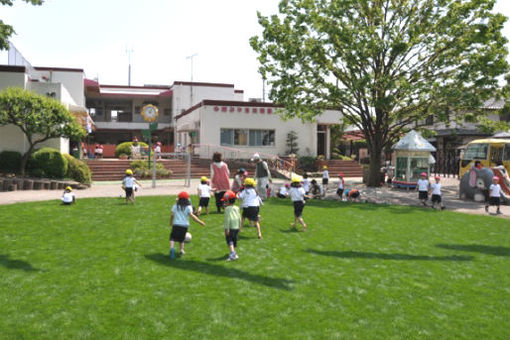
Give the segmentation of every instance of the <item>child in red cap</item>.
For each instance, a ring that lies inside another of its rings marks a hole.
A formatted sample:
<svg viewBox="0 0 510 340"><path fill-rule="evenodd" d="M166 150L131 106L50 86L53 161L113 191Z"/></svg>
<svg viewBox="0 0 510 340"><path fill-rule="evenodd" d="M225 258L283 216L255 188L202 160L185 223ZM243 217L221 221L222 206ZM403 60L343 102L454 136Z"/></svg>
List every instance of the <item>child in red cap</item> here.
<svg viewBox="0 0 510 340"><path fill-rule="evenodd" d="M431 207L434 208L436 203L438 203L442 211L445 208L442 201L441 185L440 180L440 176L435 176L435 183L430 184L430 188L429 193L431 192L432 194L431 199L431 203L432 203Z"/></svg>
<svg viewBox="0 0 510 340"><path fill-rule="evenodd" d="M184 247L184 241L189 228L189 216L195 221L205 227L205 222L201 221L199 218L194 215L188 193L183 191L178 194L178 198L176 204L173 205L170 220L170 226L172 226L172 230L170 236L170 258L173 259L175 258L175 254L174 243L179 241L180 245L180 254L183 255L185 254Z"/></svg>
<svg viewBox="0 0 510 340"><path fill-rule="evenodd" d="M419 193L419 199L424 206L427 206L428 194L430 184L427 178L427 173L423 172L420 174L420 178L417 182L417 189Z"/></svg>
<svg viewBox="0 0 510 340"><path fill-rule="evenodd" d="M488 214L489 210L489 205L496 205L497 209L496 214L503 214L500 210L501 187L498 182L499 182L499 177L495 176L493 178L493 183L490 185L489 190L489 199L487 203L486 202L485 210Z"/></svg>
<svg viewBox="0 0 510 340"><path fill-rule="evenodd" d="M238 235L241 229L241 216L239 207L235 206L236 197L236 193L231 190L227 190L223 196L221 200L224 204L225 209L224 212L224 225L225 237L227 244L229 248L229 255L226 261L233 261L239 259L236 251Z"/></svg>

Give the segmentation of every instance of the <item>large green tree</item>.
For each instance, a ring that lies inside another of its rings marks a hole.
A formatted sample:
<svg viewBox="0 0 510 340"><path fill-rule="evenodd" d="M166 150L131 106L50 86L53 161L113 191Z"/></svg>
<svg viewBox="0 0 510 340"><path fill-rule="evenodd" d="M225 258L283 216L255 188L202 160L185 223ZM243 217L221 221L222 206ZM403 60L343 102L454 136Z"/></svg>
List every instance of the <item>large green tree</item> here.
<svg viewBox="0 0 510 340"><path fill-rule="evenodd" d="M13 125L19 128L25 135L29 146L27 150L22 156L20 170L22 176L24 176L27 162L37 145L53 138L63 137L78 140L86 135L85 131L77 122L74 116L59 102L54 99L44 96L19 88L9 88L4 91L0 92L0 125Z"/></svg>
<svg viewBox="0 0 510 340"><path fill-rule="evenodd" d="M8 49L9 45L8 42L9 37L15 32L14 28L12 26L5 23L0 18L0 50ZM41 5L43 2L43 0L24 0L25 2L30 3L34 5ZM11 6L13 5L13 1L11 0L0 0L0 5L6 5Z"/></svg>
<svg viewBox="0 0 510 340"><path fill-rule="evenodd" d="M506 17L492 12L495 0L282 0L279 5L279 14L265 17L258 14L263 30L261 37L251 37L251 46L259 53L260 71L271 86L270 98L286 107L284 115L312 119L328 106L338 108L347 122L356 126L365 134L370 154L370 174L369 185L378 185L379 177L374 175L380 170L382 150L413 123L430 115L445 121L450 118L452 112L461 112L479 107L483 100L491 96L497 96L499 91L498 78L508 73L506 40L501 33Z"/></svg>

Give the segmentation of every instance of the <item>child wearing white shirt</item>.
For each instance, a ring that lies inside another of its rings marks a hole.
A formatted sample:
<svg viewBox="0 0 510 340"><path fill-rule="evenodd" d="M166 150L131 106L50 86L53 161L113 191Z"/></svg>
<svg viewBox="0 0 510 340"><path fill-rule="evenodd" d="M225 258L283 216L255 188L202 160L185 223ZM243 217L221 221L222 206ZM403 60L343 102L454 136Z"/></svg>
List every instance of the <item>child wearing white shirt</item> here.
<svg viewBox="0 0 510 340"><path fill-rule="evenodd" d="M427 178L426 180L427 174L428 173L422 172L420 175L421 178L417 181L417 189L419 192L419 199L425 207L426 205L427 207L428 194L429 186L429 182Z"/></svg>
<svg viewBox="0 0 510 340"><path fill-rule="evenodd" d="M62 204L66 205L70 205L75 203L75 195L72 191L72 189L69 185L68 187L66 187L61 199L62 200Z"/></svg>
<svg viewBox="0 0 510 340"><path fill-rule="evenodd" d="M328 168L325 164L323 167L323 174L322 179L323 191L322 195L325 196L327 192L329 179L329 173Z"/></svg>
<svg viewBox="0 0 510 340"><path fill-rule="evenodd" d="M340 200L342 200L344 191L345 182L343 176L344 176L343 172L340 172L339 175L339 182L337 190L337 195L339 196Z"/></svg>
<svg viewBox="0 0 510 340"><path fill-rule="evenodd" d="M496 205L497 209L496 214L503 214L500 210L501 187L498 182L499 182L499 177L495 176L493 178L493 183L490 185L489 190L489 199L487 203L486 202L485 210L488 214L489 210L489 205Z"/></svg>
<svg viewBox="0 0 510 340"><path fill-rule="evenodd" d="M302 213L304 208L305 202L305 197L307 197L305 191L302 186L299 178L292 178L291 184L290 186L289 195L293 203L294 207L294 222L292 225L293 228L295 228L298 221L303 227L302 231L305 232L307 227L302 217Z"/></svg>
<svg viewBox="0 0 510 340"><path fill-rule="evenodd" d="M208 183L208 181L207 177L203 176L201 178L201 183L198 187L197 190L199 198L199 206L197 212L197 216L200 216L203 207L205 210L206 214L208 214L208 207L211 193L212 189Z"/></svg>
<svg viewBox="0 0 510 340"><path fill-rule="evenodd" d="M244 189L238 194L238 198L243 201L242 202L241 206L244 207L242 217L248 219L251 226L256 226L257 228L258 238L261 239L262 237L260 223L259 211L261 203L261 199L255 189L256 181L252 178L247 178L244 182Z"/></svg>
<svg viewBox="0 0 510 340"><path fill-rule="evenodd" d="M432 206L430 207L435 208L435 203L438 203L442 211L445 208L442 201L441 185L440 180L440 176L436 176L435 179L435 183L430 184L430 190L432 194L431 199Z"/></svg>

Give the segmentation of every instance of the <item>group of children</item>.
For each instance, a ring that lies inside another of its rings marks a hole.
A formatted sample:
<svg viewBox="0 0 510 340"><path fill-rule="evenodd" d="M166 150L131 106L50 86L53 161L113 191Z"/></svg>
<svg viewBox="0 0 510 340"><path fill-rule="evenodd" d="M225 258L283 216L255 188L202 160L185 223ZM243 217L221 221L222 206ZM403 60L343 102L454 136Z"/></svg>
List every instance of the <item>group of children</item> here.
<svg viewBox="0 0 510 340"><path fill-rule="evenodd" d="M435 183L430 183L426 172L421 172L420 178L417 182L417 189L419 194L418 198L424 206L427 206L428 197L431 193L431 207L435 209L437 204L441 210L445 209L442 199L440 176L435 176ZM489 206L496 206L496 214L502 214L500 209L501 191L502 190L500 185L498 176L492 176L493 183L489 186L487 198L485 206L485 211L489 214Z"/></svg>

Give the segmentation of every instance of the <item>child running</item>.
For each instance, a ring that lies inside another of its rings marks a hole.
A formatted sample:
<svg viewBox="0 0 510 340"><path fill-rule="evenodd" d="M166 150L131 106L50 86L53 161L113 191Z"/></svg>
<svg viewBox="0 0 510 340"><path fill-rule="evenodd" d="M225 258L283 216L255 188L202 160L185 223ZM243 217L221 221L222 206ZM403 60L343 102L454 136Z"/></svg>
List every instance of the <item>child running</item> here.
<svg viewBox="0 0 510 340"><path fill-rule="evenodd" d="M499 177L494 175L493 179L493 183L490 185L489 190L489 199L485 206L485 210L488 214L489 212L489 205L496 205L497 209L496 214L503 214L500 210L501 187L498 182L499 182Z"/></svg>
<svg viewBox="0 0 510 340"><path fill-rule="evenodd" d="M240 168L236 174L233 181L231 186L231 190L237 193L242 190L243 183L248 174L245 168Z"/></svg>
<svg viewBox="0 0 510 340"><path fill-rule="evenodd" d="M432 192L431 201L431 206L434 210L435 208L436 203L439 205L441 210L444 210L445 208L442 201L441 185L440 180L440 176L435 176L435 183L430 184L430 191Z"/></svg>
<svg viewBox="0 0 510 340"><path fill-rule="evenodd" d="M302 213L304 208L305 202L306 193L301 184L301 180L297 177L293 177L291 181L291 186L289 190L289 195L293 203L294 207L294 222L292 225L293 228L297 228L296 227L297 222L299 222L303 228L302 231L305 232L307 227L302 217Z"/></svg>
<svg viewBox="0 0 510 340"><path fill-rule="evenodd" d="M277 195L278 198L287 198L288 194L288 191L290 187L289 183L285 183L285 184L281 186Z"/></svg>
<svg viewBox="0 0 510 340"><path fill-rule="evenodd" d="M72 191L72 188L69 186L67 186L64 191L61 199L63 205L70 205L75 203L75 195Z"/></svg>
<svg viewBox="0 0 510 340"><path fill-rule="evenodd" d="M256 226L257 228L258 238L261 239L262 237L259 219L259 210L261 202L261 199L255 189L256 181L252 178L247 178L244 182L244 190L238 194L238 198L243 201L242 206L245 207L243 211L243 217L249 218L250 226Z"/></svg>
<svg viewBox="0 0 510 340"><path fill-rule="evenodd" d="M417 181L417 189L419 192L419 199L424 206L427 206L428 194L429 186L430 186L429 182L427 178L427 173L423 172L420 175L421 178Z"/></svg>
<svg viewBox="0 0 510 340"><path fill-rule="evenodd" d="M203 226L207 225L193 214L191 204L189 198L189 194L186 192L179 192L177 202L173 205L170 220L170 225L172 229L170 236L170 258L173 259L175 258L175 254L174 243L179 241L180 245L180 255L185 255L184 246L184 241L189 228L189 216L195 221Z"/></svg>
<svg viewBox="0 0 510 340"><path fill-rule="evenodd" d="M212 189L208 183L208 181L207 177L203 176L201 178L201 183L198 187L199 205L197 212L197 216L200 216L203 207L204 208L207 215L209 212L208 208L211 192Z"/></svg>
<svg viewBox="0 0 510 340"><path fill-rule="evenodd" d="M224 195L222 199L224 203L225 208L224 213L224 225L225 237L227 244L229 248L229 255L226 261L233 261L239 259L236 251L237 245L237 240L238 234L241 230L241 218L240 211L238 207L234 205L236 200L236 193L231 190L227 190Z"/></svg>
<svg viewBox="0 0 510 340"><path fill-rule="evenodd" d="M310 191L311 184L309 179L308 178L308 174L306 173L304 173L303 176L302 186L305 191L306 195L307 193L307 196Z"/></svg>
<svg viewBox="0 0 510 340"><path fill-rule="evenodd" d="M132 204L136 203L134 201L134 188L135 184L139 186L140 187L142 187L141 183L136 180L133 176L133 172L130 168L125 171L126 176L124 177L122 186L125 191L126 196L125 197L125 203L128 204L129 200Z"/></svg>
<svg viewBox="0 0 510 340"><path fill-rule="evenodd" d="M322 186L323 184L323 192L322 194L324 198L327 192L329 179L329 173L328 168L325 164L323 167Z"/></svg>
<svg viewBox="0 0 510 340"><path fill-rule="evenodd" d="M337 190L337 194L339 197L341 201L343 198L344 189L345 183L343 176L344 176L343 172L340 172L339 175L339 182Z"/></svg>

